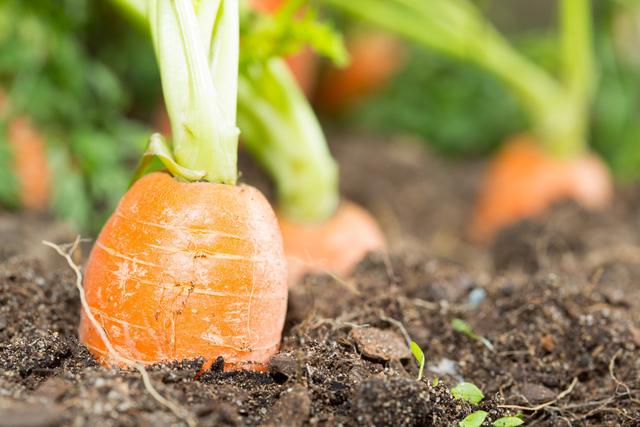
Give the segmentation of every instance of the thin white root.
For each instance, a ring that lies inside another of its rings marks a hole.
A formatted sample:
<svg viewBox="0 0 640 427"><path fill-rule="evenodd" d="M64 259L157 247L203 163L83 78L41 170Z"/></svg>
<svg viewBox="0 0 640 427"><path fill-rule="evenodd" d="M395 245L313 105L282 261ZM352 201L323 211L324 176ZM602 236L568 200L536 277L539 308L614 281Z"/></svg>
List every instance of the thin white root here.
<svg viewBox="0 0 640 427"><path fill-rule="evenodd" d="M74 272L76 277L75 284L79 294L82 307L87 317L95 328L105 345L110 357L114 360L137 370L140 374L147 392L161 405L167 408L177 417L181 419L190 427L195 427L197 423L196 419L184 408L178 404L164 397L156 390L151 381L147 371L142 363L127 358L118 353L113 346L106 334L102 326L95 318L87 301L82 282L82 273L71 257L81 241L79 235L72 244L62 245L58 245L48 241L42 241L43 244L52 248L61 256L63 257Z"/></svg>

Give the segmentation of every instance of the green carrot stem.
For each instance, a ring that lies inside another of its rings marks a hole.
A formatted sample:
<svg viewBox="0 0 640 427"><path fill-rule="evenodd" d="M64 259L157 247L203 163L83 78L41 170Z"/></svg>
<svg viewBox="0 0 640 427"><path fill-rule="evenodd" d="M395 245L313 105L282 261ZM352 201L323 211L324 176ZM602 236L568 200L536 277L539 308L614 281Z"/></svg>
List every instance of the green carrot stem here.
<svg viewBox="0 0 640 427"><path fill-rule="evenodd" d="M591 8L590 0L562 0L559 5L562 79L576 110L580 121L576 126L576 146L573 150L586 149L589 113L596 81L595 63L594 56Z"/></svg>
<svg viewBox="0 0 640 427"><path fill-rule="evenodd" d="M278 58L273 58L264 63L250 63L241 69L237 88L238 98L238 119L246 147L274 179L278 193L280 208L285 216L293 220L306 223L323 221L334 213L339 203L338 168L330 153L321 127L311 108L284 62ZM151 156L159 157L170 171L188 180L201 176L205 168L195 164L186 165L172 160L168 154L167 142L159 136L154 136L139 169L143 171ZM223 85L233 80L219 73L216 87L226 91L223 98L235 99L236 83ZM144 9L135 6L139 0L114 0L121 5L130 3L127 9L139 15ZM198 10L198 17L203 27L208 19L204 11ZM291 14L299 8L299 4L290 2L287 12ZM172 127L175 135L176 129L172 119ZM226 58L220 52L218 58ZM207 35L200 35L206 40ZM167 60L167 68L171 63Z"/></svg>
<svg viewBox="0 0 640 427"><path fill-rule="evenodd" d="M583 112L577 108L568 91L546 72L519 54L470 2L463 0L324 0L334 7L398 34L419 44L457 58L471 62L491 73L509 87L519 99L533 126L547 150L559 156L572 155L581 150L584 142L582 118ZM584 0L565 0L570 3Z"/></svg>
<svg viewBox="0 0 640 427"><path fill-rule="evenodd" d="M147 0L112 0L126 15L130 19L140 26L146 27L148 26L146 18L147 12L146 14Z"/></svg>
<svg viewBox="0 0 640 427"><path fill-rule="evenodd" d="M199 3L196 11L193 0L148 0L146 11L160 68L163 89L173 135L173 154L178 165L187 169L205 172L204 179L211 182L234 184L237 178L237 158L238 130L235 122L236 114L238 58L239 16L237 0L225 0ZM190 178L182 175L186 181Z"/></svg>
<svg viewBox="0 0 640 427"><path fill-rule="evenodd" d="M319 222L331 216L335 211L339 202L338 179L337 167L329 152L324 135L316 117L283 60L274 58L263 64L251 64L240 73L239 92L238 121L243 133L243 142L254 157L258 159L275 181L283 214L294 221L307 222Z"/></svg>

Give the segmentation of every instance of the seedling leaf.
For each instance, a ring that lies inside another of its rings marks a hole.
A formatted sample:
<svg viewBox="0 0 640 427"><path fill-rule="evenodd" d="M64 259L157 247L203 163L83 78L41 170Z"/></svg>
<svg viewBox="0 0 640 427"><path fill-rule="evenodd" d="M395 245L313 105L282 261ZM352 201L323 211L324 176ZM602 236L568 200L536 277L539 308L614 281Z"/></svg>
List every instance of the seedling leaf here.
<svg viewBox="0 0 640 427"><path fill-rule="evenodd" d="M490 350L493 351L494 347L490 341L484 337L477 335L470 326L466 322L458 318L452 319L451 325L454 330L461 333L474 340L478 340Z"/></svg>
<svg viewBox="0 0 640 427"><path fill-rule="evenodd" d="M518 417L514 416L509 416L511 417L503 417L494 421L493 426L496 427L512 427L519 426L525 423L524 422L524 421Z"/></svg>
<svg viewBox="0 0 640 427"><path fill-rule="evenodd" d="M467 416L461 421L457 424L461 427L480 427L487 417L489 412L483 411L475 411Z"/></svg>
<svg viewBox="0 0 640 427"><path fill-rule="evenodd" d="M466 322L458 318L454 318L451 323L452 328L456 331L462 333L472 339L477 340L479 335L476 335L472 328Z"/></svg>
<svg viewBox="0 0 640 427"><path fill-rule="evenodd" d="M413 341L411 341L410 346L412 353L414 357L417 361L419 365L419 371L417 379L420 380L422 379L425 363L425 357L423 352L419 345Z"/></svg>
<svg viewBox="0 0 640 427"><path fill-rule="evenodd" d="M454 398L463 400L468 402L472 404L476 404L480 402L484 397L483 393L478 387L471 383L466 382L462 382L452 389L451 392Z"/></svg>

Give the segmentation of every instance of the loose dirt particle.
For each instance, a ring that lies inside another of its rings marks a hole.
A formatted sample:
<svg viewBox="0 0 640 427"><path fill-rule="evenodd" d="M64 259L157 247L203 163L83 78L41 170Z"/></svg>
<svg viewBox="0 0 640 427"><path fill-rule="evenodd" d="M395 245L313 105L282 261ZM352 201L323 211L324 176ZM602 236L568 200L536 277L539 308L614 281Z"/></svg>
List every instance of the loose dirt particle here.
<svg viewBox="0 0 640 427"><path fill-rule="evenodd" d="M308 420L311 410L311 402L308 391L304 386L296 385L282 392L278 400L273 406L267 420L265 425L274 426L296 427L301 426Z"/></svg>
<svg viewBox="0 0 640 427"><path fill-rule="evenodd" d="M363 355L371 359L385 361L407 359L411 358L411 352L403 338L395 332L371 327L365 327L361 328L357 328L352 331L352 336L358 348Z"/></svg>

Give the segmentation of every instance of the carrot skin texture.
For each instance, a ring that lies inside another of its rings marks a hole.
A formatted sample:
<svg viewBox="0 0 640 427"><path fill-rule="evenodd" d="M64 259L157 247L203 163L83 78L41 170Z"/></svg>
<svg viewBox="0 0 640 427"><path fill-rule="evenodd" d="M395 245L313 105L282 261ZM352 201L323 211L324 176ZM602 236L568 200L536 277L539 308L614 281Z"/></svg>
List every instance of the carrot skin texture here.
<svg viewBox="0 0 640 427"><path fill-rule="evenodd" d="M40 133L32 124L28 118L23 116L18 116L11 120L8 127L8 142L13 154L13 168L19 187L20 200L25 208L35 210L43 210L48 207L51 195L51 184L52 176L46 152L46 145L43 137Z"/></svg>
<svg viewBox="0 0 640 427"><path fill-rule="evenodd" d="M278 215L289 272L289 287L295 286L306 273L330 272L342 276L347 276L369 251L384 251L386 247L386 242L383 234L374 218L365 210L353 203L344 200L332 217L319 224L310 224L293 222L282 215Z"/></svg>
<svg viewBox="0 0 640 427"><path fill-rule="evenodd" d="M588 209L596 209L604 207L610 202L613 193L612 178L606 166L598 157L590 153L582 154L575 158L560 159L547 155L534 138L527 136L519 136L507 142L491 163L475 207L470 233L471 239L478 242L489 242L498 231L523 219L533 217L542 213L555 202L570 198Z"/></svg>
<svg viewBox="0 0 640 427"><path fill-rule="evenodd" d="M287 295L287 278L286 263L275 214L260 192L252 187L201 182L181 183L165 173L156 172L143 177L128 191L98 237L87 264L84 285L89 304L104 328L115 349L123 356L146 364L204 356L207 368L219 355L224 357L226 369L261 369L278 349L286 311ZM104 365L111 364L102 341L83 313L79 330L81 340Z"/></svg>

